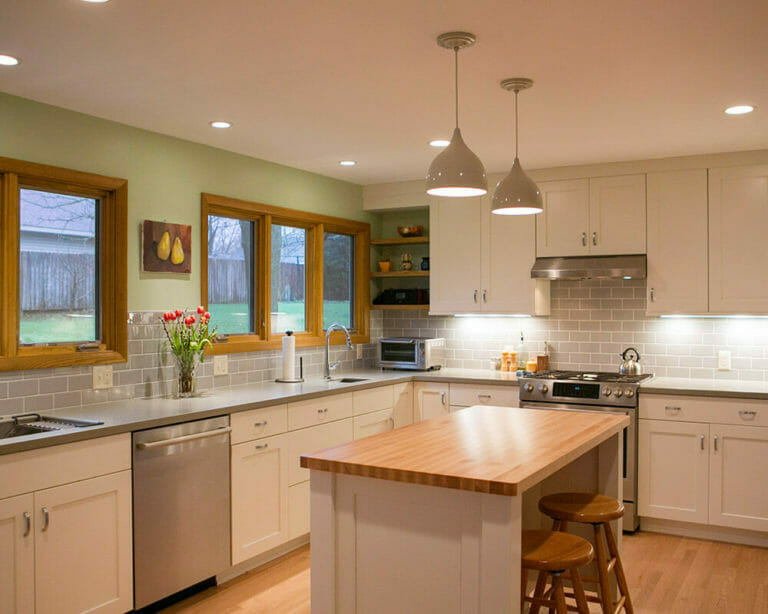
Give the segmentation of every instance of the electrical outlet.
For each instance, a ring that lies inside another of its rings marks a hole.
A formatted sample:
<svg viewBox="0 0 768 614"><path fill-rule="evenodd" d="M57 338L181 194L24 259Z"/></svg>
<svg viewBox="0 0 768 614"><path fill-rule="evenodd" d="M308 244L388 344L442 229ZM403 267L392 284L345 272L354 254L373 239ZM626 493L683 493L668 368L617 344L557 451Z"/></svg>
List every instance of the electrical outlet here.
<svg viewBox="0 0 768 614"><path fill-rule="evenodd" d="M97 365L93 367L93 389L95 390L112 388L113 384L113 369L112 365Z"/></svg>
<svg viewBox="0 0 768 614"><path fill-rule="evenodd" d="M356 347L356 357L359 361L359 359L363 359L363 344L357 344Z"/></svg>
<svg viewBox="0 0 768 614"><path fill-rule="evenodd" d="M213 364L214 376L223 375L228 375L228 355L215 355L213 359Z"/></svg>
<svg viewBox="0 0 768 614"><path fill-rule="evenodd" d="M731 352L726 350L718 350L718 370L725 371L731 370Z"/></svg>

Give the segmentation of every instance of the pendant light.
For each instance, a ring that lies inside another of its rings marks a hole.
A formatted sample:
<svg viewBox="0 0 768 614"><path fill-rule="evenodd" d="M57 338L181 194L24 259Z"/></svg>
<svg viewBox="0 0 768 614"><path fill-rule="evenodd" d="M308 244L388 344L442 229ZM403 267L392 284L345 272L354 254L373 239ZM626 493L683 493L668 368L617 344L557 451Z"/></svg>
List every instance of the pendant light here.
<svg viewBox="0 0 768 614"><path fill-rule="evenodd" d="M518 158L518 95L520 91L532 87L533 80L525 78L509 78L501 81L500 86L507 91L513 91L515 95L515 156L513 165L509 173L496 187L492 201L492 212L501 215L525 215L542 213L543 208L540 190L533 180L523 171Z"/></svg>
<svg viewBox="0 0 768 614"><path fill-rule="evenodd" d="M437 37L437 44L441 47L453 50L455 55L455 114L456 124L450 144L434 160L429 169L426 180L426 192L431 195L450 197L464 197L479 196L487 193L487 180L485 170L481 161L465 144L458 126L458 51L473 44L477 40L473 34L465 32L448 32Z"/></svg>

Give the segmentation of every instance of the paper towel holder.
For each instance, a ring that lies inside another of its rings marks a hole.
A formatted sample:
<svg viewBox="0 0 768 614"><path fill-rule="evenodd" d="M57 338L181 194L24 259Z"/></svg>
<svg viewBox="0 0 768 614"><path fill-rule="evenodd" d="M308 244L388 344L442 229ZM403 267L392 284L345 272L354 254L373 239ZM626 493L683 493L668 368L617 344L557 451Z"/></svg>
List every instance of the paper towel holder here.
<svg viewBox="0 0 768 614"><path fill-rule="evenodd" d="M303 372L303 356L299 356L299 378L291 379L285 379L279 378L274 381L280 383L304 383Z"/></svg>

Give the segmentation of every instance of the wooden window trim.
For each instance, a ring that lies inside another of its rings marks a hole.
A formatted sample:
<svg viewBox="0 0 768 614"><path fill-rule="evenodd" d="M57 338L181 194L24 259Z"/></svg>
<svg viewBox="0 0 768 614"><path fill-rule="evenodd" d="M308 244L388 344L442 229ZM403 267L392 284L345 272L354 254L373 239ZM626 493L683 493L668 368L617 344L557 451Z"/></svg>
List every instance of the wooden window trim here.
<svg viewBox="0 0 768 614"><path fill-rule="evenodd" d="M255 281L257 294L256 300L259 326L254 334L229 335L227 342L216 342L211 350L215 354L281 349L283 333L272 334L270 318L271 290L268 273L271 254L271 223L283 224L307 228L308 281L306 290L307 318L307 330L296 334L296 347L314 347L325 345L325 335L322 324L323 280L323 243L325 230L355 236L355 329L351 333L353 343L368 343L370 338L370 305L367 272L369 268L370 225L366 223L210 194L204 192L201 196L201 304L208 306L208 215L220 215L259 222L257 255L259 272ZM332 333L331 344L336 345L345 343L343 333Z"/></svg>
<svg viewBox="0 0 768 614"><path fill-rule="evenodd" d="M114 363L127 361L127 180L29 162L0 157L0 294L3 298L0 308L0 371ZM19 308L18 268L19 262L19 185L97 196L103 200L99 216L99 257L100 276L99 311L101 319L101 342L98 350L78 351L76 343L64 343L48 346L18 346Z"/></svg>

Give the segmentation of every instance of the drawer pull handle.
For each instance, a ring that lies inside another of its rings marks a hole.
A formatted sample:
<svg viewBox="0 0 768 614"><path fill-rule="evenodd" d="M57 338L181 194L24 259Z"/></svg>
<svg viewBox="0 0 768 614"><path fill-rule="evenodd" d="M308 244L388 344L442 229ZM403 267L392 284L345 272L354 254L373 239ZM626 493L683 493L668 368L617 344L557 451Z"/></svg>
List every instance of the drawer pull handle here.
<svg viewBox="0 0 768 614"><path fill-rule="evenodd" d="M326 408L321 408L323 409L319 409L316 411L320 414L323 414L328 412L328 409Z"/></svg>
<svg viewBox="0 0 768 614"><path fill-rule="evenodd" d="M705 448L705 435L701 434L703 435L700 435L700 444L701 450L704 450Z"/></svg>
<svg viewBox="0 0 768 614"><path fill-rule="evenodd" d="M597 245L597 234L598 233L594 232L592 234L592 245L595 246Z"/></svg>
<svg viewBox="0 0 768 614"><path fill-rule="evenodd" d="M254 427L259 427L266 426L268 422L269 421L263 420L265 421L259 421L254 423Z"/></svg>
<svg viewBox="0 0 768 614"><path fill-rule="evenodd" d="M369 424L365 425L369 427L371 426L382 423L390 423L394 426L394 421L392 417L388 418L369 423Z"/></svg>
<svg viewBox="0 0 768 614"><path fill-rule="evenodd" d="M25 529L22 537L27 537L31 531L31 516L30 512L26 511L22 514L25 524Z"/></svg>
<svg viewBox="0 0 768 614"><path fill-rule="evenodd" d="M665 411L668 413L672 414L676 414L680 412L682 408L679 406L665 406Z"/></svg>
<svg viewBox="0 0 768 614"><path fill-rule="evenodd" d="M714 435L714 451L717 452L718 450L718 435Z"/></svg>
<svg viewBox="0 0 768 614"><path fill-rule="evenodd" d="M485 398L488 399L492 398L492 395L490 394L477 394L478 398L481 399Z"/></svg>
<svg viewBox="0 0 768 614"><path fill-rule="evenodd" d="M446 404L446 394L445 392L441 392L441 404L444 405Z"/></svg>
<svg viewBox="0 0 768 614"><path fill-rule="evenodd" d="M256 445L253 447L257 450L260 450L268 448L269 444L267 443L263 444Z"/></svg>
<svg viewBox="0 0 768 614"><path fill-rule="evenodd" d="M48 529L50 522L50 516L49 511L47 507L42 507L43 525L42 529L41 529L44 533Z"/></svg>
<svg viewBox="0 0 768 614"><path fill-rule="evenodd" d="M586 232L582 232L582 245L585 246L587 245L587 237Z"/></svg>
<svg viewBox="0 0 768 614"><path fill-rule="evenodd" d="M739 414L742 419L745 420L754 420L756 416L757 412L756 410L739 410Z"/></svg>

